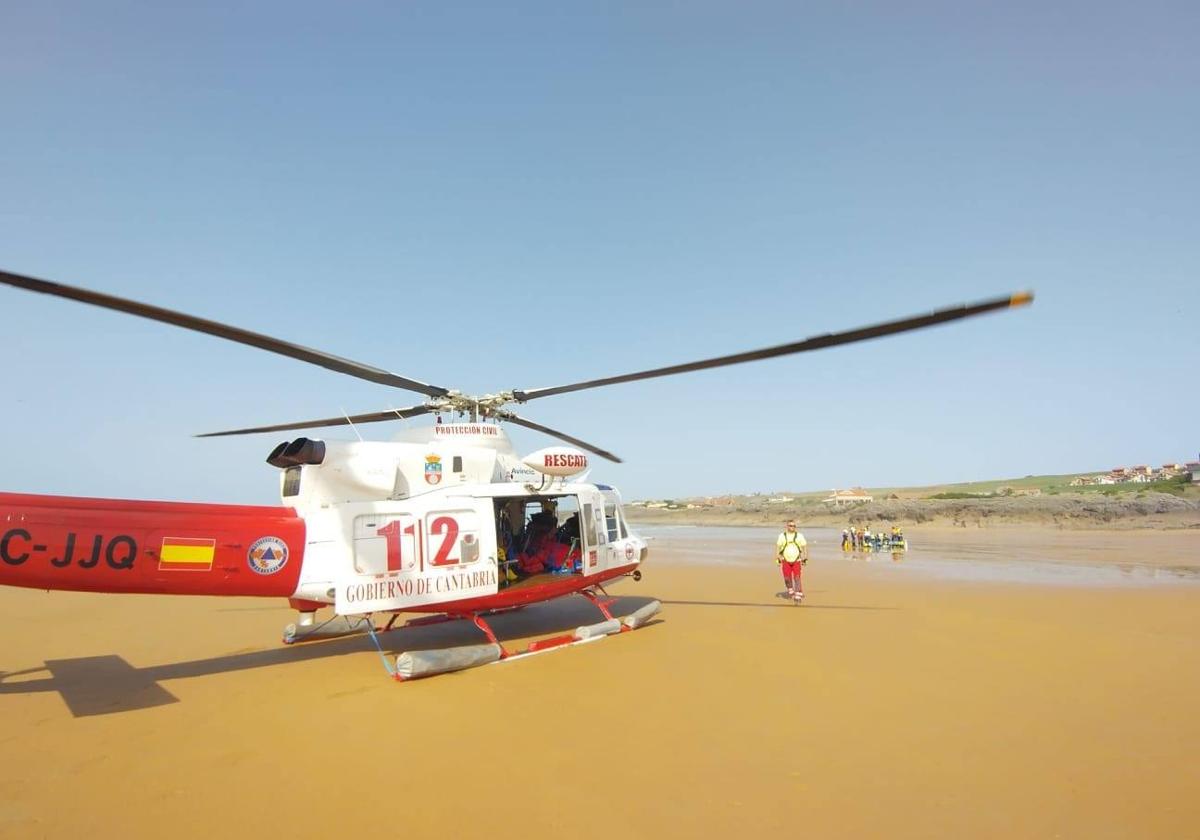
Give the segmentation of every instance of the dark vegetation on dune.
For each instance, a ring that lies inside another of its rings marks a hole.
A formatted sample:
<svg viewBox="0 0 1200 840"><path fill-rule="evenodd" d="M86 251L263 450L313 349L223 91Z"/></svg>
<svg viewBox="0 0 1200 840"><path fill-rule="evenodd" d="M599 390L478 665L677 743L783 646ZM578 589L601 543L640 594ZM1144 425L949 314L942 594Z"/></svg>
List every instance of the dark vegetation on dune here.
<svg viewBox="0 0 1200 840"><path fill-rule="evenodd" d="M727 497L717 504L707 500L672 501L669 508L629 507L629 516L636 521L740 525L772 524L791 516L808 525L844 527L848 525L872 527L888 524L976 527L1025 524L1072 528L1200 528L1200 493L1185 477L1152 483L1076 488L1044 484L1038 489L997 483L987 489L951 490L927 494L913 491L881 492L873 502L837 509L829 507L818 494L804 494L785 500L762 495Z"/></svg>

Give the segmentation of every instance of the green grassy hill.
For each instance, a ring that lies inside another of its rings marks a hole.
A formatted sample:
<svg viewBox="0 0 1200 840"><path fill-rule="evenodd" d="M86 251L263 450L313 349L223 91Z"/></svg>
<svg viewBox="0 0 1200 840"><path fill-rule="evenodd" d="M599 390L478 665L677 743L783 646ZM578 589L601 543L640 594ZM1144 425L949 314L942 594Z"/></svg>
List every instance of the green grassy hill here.
<svg viewBox="0 0 1200 840"><path fill-rule="evenodd" d="M1108 485L1071 486L1071 482L1082 474L1074 473L1063 475L1047 475L919 487L897 488L873 488L869 491L877 497L886 497L893 494L901 498L974 498L1010 495L1025 495L1038 491L1044 494L1073 493L1115 495L1130 493L1161 492L1179 496L1200 497L1200 488L1193 486L1187 474L1169 479L1147 483L1128 483ZM1103 473L1083 473L1090 476Z"/></svg>
<svg viewBox="0 0 1200 840"><path fill-rule="evenodd" d="M822 502L829 491L818 491L664 500L650 508L633 501L627 507L631 519L644 522L671 522L714 525L761 525L791 518L816 526L863 525L891 522L908 525L951 526L1034 525L1077 528L1200 528L1200 486L1193 485L1187 475L1156 482L1072 487L1070 483L1080 474L1035 476L915 487L868 487L874 502L836 509Z"/></svg>
<svg viewBox="0 0 1200 840"><path fill-rule="evenodd" d="M1188 474L1167 480L1147 483L1130 483L1107 485L1071 486L1071 481L1082 475L1089 476L1103 475L1103 471L1089 473L1075 473L1059 475L1032 475L1021 477L935 485L906 487L872 487L864 488L879 501L893 496L907 500L930 499L970 499L1033 495L1084 494L1097 494L1108 496L1138 495L1149 492L1166 493L1183 498L1200 500L1200 486L1190 482ZM828 490L815 491L779 491L783 494L805 505L819 502L830 494ZM688 502L704 502L704 498L694 497L687 499L671 500L676 504L682 505ZM735 498L765 501L764 494L757 494L753 497L745 496Z"/></svg>

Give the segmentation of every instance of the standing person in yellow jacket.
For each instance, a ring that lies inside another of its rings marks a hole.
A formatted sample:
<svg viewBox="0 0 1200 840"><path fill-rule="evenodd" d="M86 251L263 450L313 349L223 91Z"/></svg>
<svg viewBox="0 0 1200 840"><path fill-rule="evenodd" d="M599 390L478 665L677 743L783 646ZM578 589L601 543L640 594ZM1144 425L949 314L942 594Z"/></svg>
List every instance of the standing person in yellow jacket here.
<svg viewBox="0 0 1200 840"><path fill-rule="evenodd" d="M788 596L799 602L804 599L801 578L801 566L807 562L808 552L806 539L797 529L795 521L789 519L784 530L777 539L777 561L781 566Z"/></svg>

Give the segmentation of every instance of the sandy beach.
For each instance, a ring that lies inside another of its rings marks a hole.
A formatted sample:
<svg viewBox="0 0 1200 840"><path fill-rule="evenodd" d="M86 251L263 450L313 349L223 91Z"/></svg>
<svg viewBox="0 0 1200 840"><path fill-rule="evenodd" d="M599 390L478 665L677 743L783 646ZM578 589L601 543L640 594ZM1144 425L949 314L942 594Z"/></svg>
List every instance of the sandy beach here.
<svg viewBox="0 0 1200 840"><path fill-rule="evenodd" d="M276 641L292 615L284 603L237 599L106 596L0 589L5 628L0 633L0 837L247 835L313 837L331 832L476 837L816 836L821 837L1183 837L1200 825L1197 698L1200 690L1200 533L1125 535L1092 534L1066 549L1034 534L1004 545L1006 531L994 532L986 552L929 531L906 557L849 558L822 539L806 571L807 604L798 608L775 596L782 586L762 529L676 529L656 534L643 580L612 586L622 613L656 597L664 603L658 621L636 632L545 655L406 684L391 682L367 638L356 637L287 648ZM495 618L496 629L508 641L553 634L593 620L593 607L575 597ZM477 630L457 623L395 631L380 638L390 652L475 642ZM1039 578L1044 561L1055 561L1067 572Z"/></svg>

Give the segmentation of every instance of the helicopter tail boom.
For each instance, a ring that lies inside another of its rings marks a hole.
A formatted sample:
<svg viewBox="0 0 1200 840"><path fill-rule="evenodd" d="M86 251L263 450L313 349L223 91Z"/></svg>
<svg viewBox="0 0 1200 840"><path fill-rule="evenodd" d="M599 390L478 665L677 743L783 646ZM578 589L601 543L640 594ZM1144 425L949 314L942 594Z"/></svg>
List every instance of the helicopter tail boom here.
<svg viewBox="0 0 1200 840"><path fill-rule="evenodd" d="M285 597L294 594L302 565L306 525L291 508L85 498L0 492L0 584L41 589L100 592Z"/></svg>

